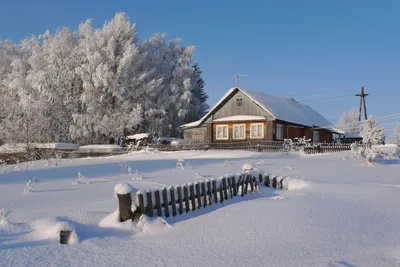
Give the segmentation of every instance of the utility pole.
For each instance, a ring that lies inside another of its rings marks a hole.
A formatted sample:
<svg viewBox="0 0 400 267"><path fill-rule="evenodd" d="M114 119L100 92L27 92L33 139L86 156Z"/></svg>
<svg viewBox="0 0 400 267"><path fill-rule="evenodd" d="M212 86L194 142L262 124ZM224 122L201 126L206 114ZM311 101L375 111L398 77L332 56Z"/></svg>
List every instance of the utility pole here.
<svg viewBox="0 0 400 267"><path fill-rule="evenodd" d="M360 94L356 94L355 96L360 97L360 101L359 114L359 121L361 121L361 117L362 105L364 106L364 112L365 120L367 120L367 111L366 106L365 97L369 95L370 94L365 94L364 91L364 85L363 87L362 85Z"/></svg>
<svg viewBox="0 0 400 267"><path fill-rule="evenodd" d="M245 74L241 75L243 74L235 74L236 78L236 85L237 89L239 86L238 85L239 77L245 76L249 76Z"/></svg>

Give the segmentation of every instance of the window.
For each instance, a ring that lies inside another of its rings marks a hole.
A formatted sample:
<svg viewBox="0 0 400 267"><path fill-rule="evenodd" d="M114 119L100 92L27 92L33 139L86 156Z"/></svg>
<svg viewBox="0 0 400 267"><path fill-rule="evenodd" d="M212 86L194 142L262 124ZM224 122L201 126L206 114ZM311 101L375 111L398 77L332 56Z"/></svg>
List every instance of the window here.
<svg viewBox="0 0 400 267"><path fill-rule="evenodd" d="M313 131L313 143L315 144L319 143L319 131Z"/></svg>
<svg viewBox="0 0 400 267"><path fill-rule="evenodd" d="M233 139L245 139L246 135L245 136L246 129L246 125L244 124L234 124L233 127Z"/></svg>
<svg viewBox="0 0 400 267"><path fill-rule="evenodd" d="M279 124L277 124L276 131L276 139L282 140L283 138L283 125Z"/></svg>
<svg viewBox="0 0 400 267"><path fill-rule="evenodd" d="M227 140L228 138L228 125L217 125L216 128L216 140Z"/></svg>
<svg viewBox="0 0 400 267"><path fill-rule="evenodd" d="M243 106L243 98L242 97L238 97L237 99L236 97L236 102L237 106Z"/></svg>
<svg viewBox="0 0 400 267"><path fill-rule="evenodd" d="M264 124L262 123L253 123L255 124L250 124L250 138L255 139L265 138L264 137Z"/></svg>

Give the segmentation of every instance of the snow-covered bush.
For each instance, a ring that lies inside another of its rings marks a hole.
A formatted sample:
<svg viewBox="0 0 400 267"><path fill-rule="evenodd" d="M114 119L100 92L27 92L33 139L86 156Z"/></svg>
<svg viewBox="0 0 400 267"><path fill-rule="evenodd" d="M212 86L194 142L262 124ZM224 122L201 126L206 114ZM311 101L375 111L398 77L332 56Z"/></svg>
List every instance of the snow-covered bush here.
<svg viewBox="0 0 400 267"><path fill-rule="evenodd" d="M293 139L284 139L284 141L282 151L283 152L289 153L290 152L304 152L306 148L312 148L313 146L311 143L311 139L306 139L306 137L301 138L297 137L292 140Z"/></svg>
<svg viewBox="0 0 400 267"><path fill-rule="evenodd" d="M258 167L264 164L264 160L261 160L257 161L255 165Z"/></svg>
<svg viewBox="0 0 400 267"><path fill-rule="evenodd" d="M190 169L191 167L190 163L189 161L185 161L185 159L181 158L179 158L177 163L176 164L176 169L181 170Z"/></svg>
<svg viewBox="0 0 400 267"><path fill-rule="evenodd" d="M376 146L383 143L385 137L384 135L383 128L378 128L378 122L375 121L371 115L368 120L364 124L364 129L362 133L363 139L363 144L354 143L350 145L351 150L350 154L345 157L346 159L359 158L365 158L370 164L373 160L380 159L384 159L385 153Z"/></svg>
<svg viewBox="0 0 400 267"><path fill-rule="evenodd" d="M89 184L89 181L87 181L86 177L79 172L78 171L78 176L76 180L72 183L75 184Z"/></svg>
<svg viewBox="0 0 400 267"><path fill-rule="evenodd" d="M26 188L24 190L24 194L34 191L33 190L37 181L37 180L38 179L34 178L30 180L26 183Z"/></svg>
<svg viewBox="0 0 400 267"><path fill-rule="evenodd" d="M242 167L242 171L246 172L251 171L255 168L254 167L253 165L249 163L245 163Z"/></svg>
<svg viewBox="0 0 400 267"><path fill-rule="evenodd" d="M8 223L7 215L8 216L10 212L11 211L7 211L4 209L0 209L0 225L3 224Z"/></svg>
<svg viewBox="0 0 400 267"><path fill-rule="evenodd" d="M393 137L392 142L398 146L399 148L400 146L400 124L399 124L396 129Z"/></svg>
<svg viewBox="0 0 400 267"><path fill-rule="evenodd" d="M136 170L135 174L134 174L132 179L135 180L142 180L143 179L143 175L137 170Z"/></svg>
<svg viewBox="0 0 400 267"><path fill-rule="evenodd" d="M292 152L294 152L294 145L292 140L290 139L284 139L283 147L282 151L287 153Z"/></svg>
<svg viewBox="0 0 400 267"><path fill-rule="evenodd" d="M226 160L222 162L221 166L223 167L227 167L233 164L227 160Z"/></svg>
<svg viewBox="0 0 400 267"><path fill-rule="evenodd" d="M400 158L400 147L396 147L392 154L394 156L392 157L399 158Z"/></svg>

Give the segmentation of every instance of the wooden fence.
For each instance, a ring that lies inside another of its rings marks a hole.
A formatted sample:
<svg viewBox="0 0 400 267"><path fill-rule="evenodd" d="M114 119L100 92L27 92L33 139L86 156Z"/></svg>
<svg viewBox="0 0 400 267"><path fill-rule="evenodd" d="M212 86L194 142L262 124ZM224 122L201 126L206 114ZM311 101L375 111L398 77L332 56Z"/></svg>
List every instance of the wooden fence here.
<svg viewBox="0 0 400 267"><path fill-rule="evenodd" d="M257 142L245 142L213 143L181 143L177 145L172 145L152 144L148 147L160 151L175 151L198 150L239 150L259 152L288 152L287 148L284 146L284 142L280 141L259 141ZM304 152L308 154L327 153L345 151L350 150L350 144L336 143L318 143L320 144L310 145L304 148Z"/></svg>
<svg viewBox="0 0 400 267"><path fill-rule="evenodd" d="M265 174L261 174L257 177L250 175L241 175L237 180L235 176L206 180L187 184L182 186L168 187L156 190L148 190L144 192L138 192L136 195L136 203L138 203L138 207L136 211L136 216L140 217L141 214L145 214L151 217L158 216L163 216L167 217L174 216L210 206L216 203L222 203L230 198L239 197L258 191L259 186L271 187L284 190L288 188L285 182L286 177Z"/></svg>

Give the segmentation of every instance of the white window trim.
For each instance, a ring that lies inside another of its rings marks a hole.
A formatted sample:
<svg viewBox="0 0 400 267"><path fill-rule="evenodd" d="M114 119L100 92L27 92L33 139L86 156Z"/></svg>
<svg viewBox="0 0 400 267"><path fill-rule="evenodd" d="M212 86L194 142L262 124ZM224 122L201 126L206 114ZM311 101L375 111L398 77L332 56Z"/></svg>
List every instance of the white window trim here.
<svg viewBox="0 0 400 267"><path fill-rule="evenodd" d="M216 125L216 140L228 140L229 138L229 126L226 124L222 125ZM218 135L218 129L220 128L224 128L226 127L227 129L227 137L225 138L226 137L219 138Z"/></svg>
<svg viewBox="0 0 400 267"><path fill-rule="evenodd" d="M264 137L264 132L265 130L264 123L251 123L250 126L250 138L253 139L263 139ZM262 125L262 136L253 137L253 136L252 132L253 133L252 129L254 125L259 126L257 125Z"/></svg>
<svg viewBox="0 0 400 267"><path fill-rule="evenodd" d="M276 139L279 140L283 140L284 132L283 133L284 129L284 126L281 124L277 124L276 127ZM280 137L278 137L278 128L282 128L282 136Z"/></svg>
<svg viewBox="0 0 400 267"><path fill-rule="evenodd" d="M233 124L233 139L240 140L238 139L242 140L246 139L246 124ZM236 137L235 134L235 128L238 127L239 127L239 132L240 130L240 126L244 126L244 133L243 137Z"/></svg>

